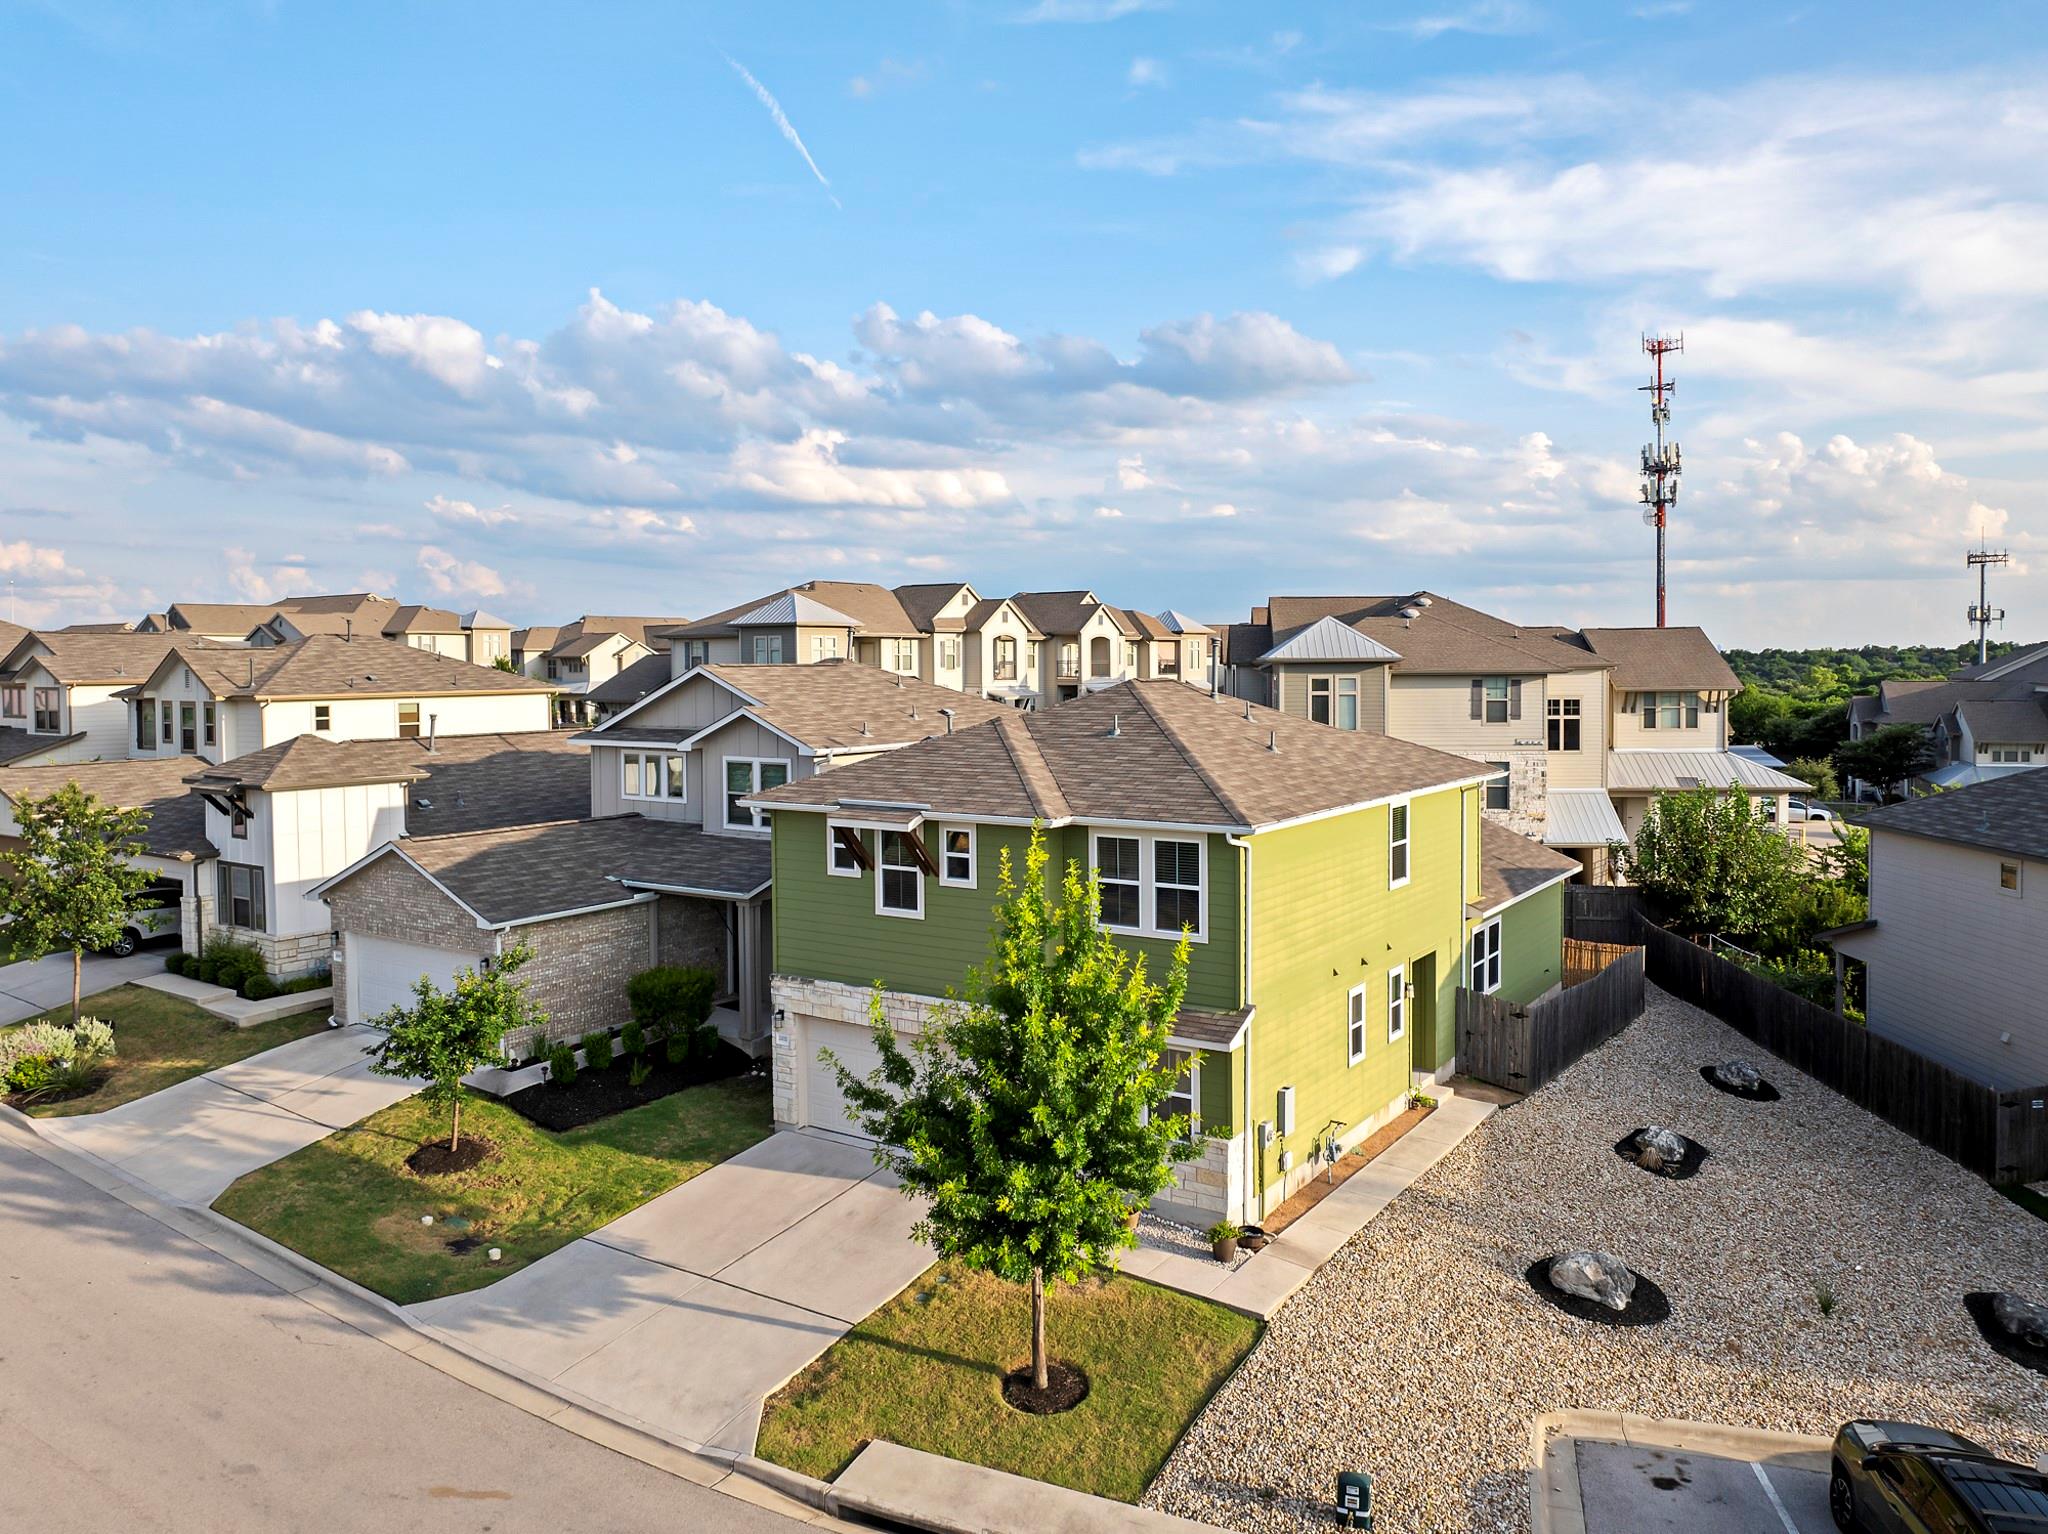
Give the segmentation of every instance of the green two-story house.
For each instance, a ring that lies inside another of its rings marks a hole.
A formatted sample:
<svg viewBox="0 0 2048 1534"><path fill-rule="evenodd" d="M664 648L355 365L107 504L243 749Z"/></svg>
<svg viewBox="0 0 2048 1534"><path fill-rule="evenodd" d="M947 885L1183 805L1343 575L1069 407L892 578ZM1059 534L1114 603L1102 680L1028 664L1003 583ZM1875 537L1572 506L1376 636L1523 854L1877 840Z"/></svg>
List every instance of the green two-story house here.
<svg viewBox="0 0 2048 1534"><path fill-rule="evenodd" d="M1468 984L1529 1000L1559 981L1561 932L1555 888L1577 865L1527 840L1481 829L1487 765L1389 737L1342 732L1171 681L1119 684L1042 712L1018 712L752 797L773 818L774 1112L779 1125L856 1133L823 1048L859 1070L877 1061L868 1018L871 987L880 984L893 1026L911 1031L986 958L1002 853L1020 873L1033 824L1045 827L1055 878L1072 861L1099 877L1103 924L1158 973L1183 929L1192 938L1188 991L1171 1040L1188 1110L1211 1137L1160 1204L1184 1220L1259 1219L1314 1172L1319 1146L1349 1147L1401 1112L1414 1085L1448 1071L1454 1058L1454 991Z"/></svg>

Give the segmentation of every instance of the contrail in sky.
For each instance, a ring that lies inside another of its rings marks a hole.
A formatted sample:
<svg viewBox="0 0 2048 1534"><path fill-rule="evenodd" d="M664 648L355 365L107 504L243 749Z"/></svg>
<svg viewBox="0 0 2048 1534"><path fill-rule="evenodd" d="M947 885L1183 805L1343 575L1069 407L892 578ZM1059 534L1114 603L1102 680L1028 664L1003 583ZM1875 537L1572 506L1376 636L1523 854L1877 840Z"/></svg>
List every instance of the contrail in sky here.
<svg viewBox="0 0 2048 1534"><path fill-rule="evenodd" d="M834 207L843 210L842 205L795 128L773 94L744 66L721 50L722 55L731 67L748 85L771 116L785 139L795 148L819 183L825 190Z"/></svg>

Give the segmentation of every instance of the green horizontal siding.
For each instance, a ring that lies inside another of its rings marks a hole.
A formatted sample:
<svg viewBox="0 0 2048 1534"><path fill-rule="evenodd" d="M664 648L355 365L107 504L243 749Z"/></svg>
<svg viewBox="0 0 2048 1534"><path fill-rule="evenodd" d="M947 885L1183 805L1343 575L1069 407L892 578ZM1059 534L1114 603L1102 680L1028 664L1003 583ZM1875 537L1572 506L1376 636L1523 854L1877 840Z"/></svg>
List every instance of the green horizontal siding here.
<svg viewBox="0 0 2048 1534"><path fill-rule="evenodd" d="M1562 922L1563 886L1547 888L1508 907L1502 914L1502 982L1499 994L1518 1005L1530 1003L1560 983L1562 976Z"/></svg>

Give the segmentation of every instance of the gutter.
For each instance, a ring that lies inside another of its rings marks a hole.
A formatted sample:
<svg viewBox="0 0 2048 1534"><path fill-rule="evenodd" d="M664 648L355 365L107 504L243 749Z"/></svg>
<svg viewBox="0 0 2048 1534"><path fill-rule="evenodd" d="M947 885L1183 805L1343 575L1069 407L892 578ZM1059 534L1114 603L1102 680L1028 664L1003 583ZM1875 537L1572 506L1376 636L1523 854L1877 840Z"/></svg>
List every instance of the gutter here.
<svg viewBox="0 0 2048 1534"><path fill-rule="evenodd" d="M1226 834L1226 843L1239 851L1241 874L1241 998L1252 1011L1242 1031L1242 1092L1245 1118L1255 1119L1252 1103L1252 1060L1253 1028L1258 1009L1249 995L1252 981L1253 927L1252 871L1251 846L1248 837ZM1251 1199L1255 1184L1259 1188L1255 1207L1258 1219L1263 1220L1263 1156L1254 1122L1235 1126L1245 1141L1246 1166L1245 1195Z"/></svg>

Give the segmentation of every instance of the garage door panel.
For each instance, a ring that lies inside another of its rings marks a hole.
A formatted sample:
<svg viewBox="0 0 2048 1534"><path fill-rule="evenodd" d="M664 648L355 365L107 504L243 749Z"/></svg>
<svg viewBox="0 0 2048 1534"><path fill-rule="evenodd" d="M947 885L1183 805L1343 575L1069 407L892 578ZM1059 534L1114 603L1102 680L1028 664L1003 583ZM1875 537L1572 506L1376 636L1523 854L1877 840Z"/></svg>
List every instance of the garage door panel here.
<svg viewBox="0 0 2048 1534"><path fill-rule="evenodd" d="M808 1031L810 1059L807 1063L806 1122L809 1126L867 1138L863 1135L841 1090L835 1070L817 1057L820 1049L830 1048L841 1064L858 1076L867 1077L882 1061L870 1027L812 1019Z"/></svg>
<svg viewBox="0 0 2048 1534"><path fill-rule="evenodd" d="M412 1004L415 984L422 975L429 976L438 987L446 988L459 970L475 967L481 956L470 952L404 943L391 939L350 934L348 941L348 981L355 1001L354 1020L367 1022L395 1006Z"/></svg>

